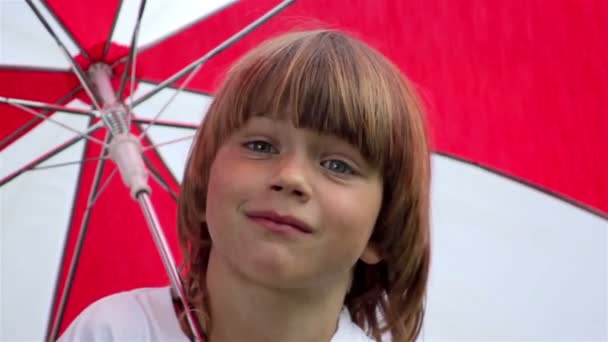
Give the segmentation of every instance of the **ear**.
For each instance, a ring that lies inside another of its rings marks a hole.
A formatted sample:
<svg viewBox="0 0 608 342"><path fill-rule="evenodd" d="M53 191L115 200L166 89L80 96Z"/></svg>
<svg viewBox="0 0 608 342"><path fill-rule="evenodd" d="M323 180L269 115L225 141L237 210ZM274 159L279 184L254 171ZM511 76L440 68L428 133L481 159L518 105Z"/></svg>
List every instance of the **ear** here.
<svg viewBox="0 0 608 342"><path fill-rule="evenodd" d="M360 258L364 263L371 265L379 263L382 259L378 246L375 243L369 242L367 246L365 248Z"/></svg>

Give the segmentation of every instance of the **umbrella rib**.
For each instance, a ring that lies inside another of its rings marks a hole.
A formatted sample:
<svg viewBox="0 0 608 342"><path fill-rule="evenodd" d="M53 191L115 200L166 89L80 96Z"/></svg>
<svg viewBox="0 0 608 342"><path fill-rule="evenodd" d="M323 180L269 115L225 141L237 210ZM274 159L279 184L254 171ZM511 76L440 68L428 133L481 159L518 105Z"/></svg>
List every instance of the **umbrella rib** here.
<svg viewBox="0 0 608 342"><path fill-rule="evenodd" d="M155 180L163 187L164 187L167 192L177 201L177 196L171 189L169 185L162 177L154 165L146 155L147 154L143 154L148 151L147 150L142 149L142 158L144 162L148 167L154 177L155 176L159 178ZM167 163L163 159L162 155L159 154L158 151L155 151L158 158L165 164ZM179 183L178 181L172 173L170 173L175 184ZM147 138L146 141L151 142ZM141 125L139 128L141 129ZM150 150L149 147L148 152Z"/></svg>
<svg viewBox="0 0 608 342"><path fill-rule="evenodd" d="M99 158L92 158L80 160L79 161L65 162L56 164L41 166L33 167L26 171L29 171L41 170L60 167L78 164L83 164L88 162L105 160L109 158L107 157L101 157Z"/></svg>
<svg viewBox="0 0 608 342"><path fill-rule="evenodd" d="M201 70L202 64L199 64L188 76L187 78L180 86L172 95L169 99L163 106L160 111L156 114L149 124L143 131L139 137L140 141L144 136L149 128L153 126L158 119L181 92L190 82L196 74Z"/></svg>
<svg viewBox="0 0 608 342"><path fill-rule="evenodd" d="M83 49L80 43L76 40L74 36L64 23L61 21L54 11L49 8L48 1L41 1L43 7L44 6L48 12L49 15L54 18L56 23L63 28L63 30L68 37L72 40L73 44L77 46L79 50L83 57L90 61L92 60L90 56L85 49Z"/></svg>
<svg viewBox="0 0 608 342"><path fill-rule="evenodd" d="M163 121L158 120L160 116L164 111L167 108L177 95L186 92L198 95L202 95L211 97L211 95L197 91L187 90L186 91L185 86L190 82L187 79L182 86L176 88L170 85L166 88L171 88L177 90L173 95L155 116L153 119L133 119L133 122L140 123L148 124L149 126L145 127L140 135L141 140L147 131L152 125L159 126L166 126L180 128L196 129L198 126L198 124L186 124ZM141 79L136 79L141 82L141 81L151 83ZM133 94L133 91L130 92Z"/></svg>
<svg viewBox="0 0 608 342"><path fill-rule="evenodd" d="M158 144L148 145L144 147L143 148L143 152L163 146L164 146L192 139L195 137L195 134L188 136L170 140Z"/></svg>
<svg viewBox="0 0 608 342"><path fill-rule="evenodd" d="M105 60L110 48L112 39L118 20L124 1L120 0L120 2L116 12L114 18L110 32L109 36L107 38L102 55L101 60Z"/></svg>
<svg viewBox="0 0 608 342"><path fill-rule="evenodd" d="M70 54L66 47L54 31L35 5L33 4L32 0L26 0L27 3L38 18L47 31L53 38L67 59L73 70L78 79L90 98L97 109L101 109L100 102L101 104L101 99L97 93L93 92L92 88L88 82L86 76L84 72L76 62Z"/></svg>
<svg viewBox="0 0 608 342"><path fill-rule="evenodd" d="M134 101L131 108L133 108L140 104L183 77L190 72L199 67L211 58L215 56L260 26L283 10L293 3L296 0L286 0L276 6L259 18L232 36L216 47L200 58L196 60L161 83L158 86Z"/></svg>
<svg viewBox="0 0 608 342"><path fill-rule="evenodd" d="M111 173L101 186L100 185L99 189L94 197L90 199L89 203L87 205L87 210L88 210L94 206L94 205L101 196L101 195L104 191L109 185L113 177L114 177L118 170L117 168L114 168ZM108 158L99 158L102 160L106 160Z"/></svg>
<svg viewBox="0 0 608 342"><path fill-rule="evenodd" d="M131 122L138 124L152 124L156 126L162 126L175 128L190 129L196 130L199 126L196 124L183 123L167 121L163 121L157 120L153 122L152 121L151 119L134 118Z"/></svg>
<svg viewBox="0 0 608 342"><path fill-rule="evenodd" d="M157 45L168 39L189 28L195 25L219 12L220 12L236 3L236 1L223 5L215 9L214 11L207 13L193 21L191 24L183 26L176 30L171 32L160 38L154 41L150 42L145 45L138 48L139 55L148 49ZM113 65L114 67L125 62L128 57L128 55L117 60Z"/></svg>
<svg viewBox="0 0 608 342"><path fill-rule="evenodd" d="M158 171L151 162L147 156L143 155L142 156L144 161L150 171L151 174L153 179L176 201L177 201L177 196L175 192L171 189L169 185L162 177Z"/></svg>
<svg viewBox="0 0 608 342"><path fill-rule="evenodd" d="M135 25L134 30L132 34L131 41L131 45L126 67L121 79L121 81L117 97L120 100L123 96L129 72L131 72L131 76L132 86L133 87L133 81L137 55L137 42L139 34L140 27L146 3L146 0L141 0ZM130 89L133 91L133 88Z"/></svg>
<svg viewBox="0 0 608 342"><path fill-rule="evenodd" d="M74 278L77 270L76 266L80 258L80 256L84 243L84 239L88 230L88 223L90 216L92 206L88 205L92 202L91 199L98 197L99 186L106 160L102 160L97 166L95 172L93 180L93 186L89 195L89 200L83 216L77 238L76 239L73 255L67 272L66 281L58 303L56 302L53 303L53 308L57 307L56 314L56 318L53 322L47 335L49 337L47 341L54 341L58 338L59 329L62 323L68 299L68 295L71 289ZM107 147L102 150L101 156L105 154ZM108 133L105 139L107 141L111 135ZM62 265L65 261L66 255L64 254Z"/></svg>
<svg viewBox="0 0 608 342"><path fill-rule="evenodd" d="M11 105L20 105L32 109L40 109L52 112L64 112L74 114L80 114L90 116L95 114L94 112L85 109L71 108L60 105L35 101L5 97L0 96L0 103L3 103Z"/></svg>
<svg viewBox="0 0 608 342"><path fill-rule="evenodd" d="M57 299L59 298L59 294L61 277L62 273L60 268L60 272L57 272L55 278L55 285L53 291L52 301L51 305L49 309L48 319L45 335L45 341L54 341L57 337L51 338L52 327L54 329L54 316L53 316L56 311L57 305ZM76 209L75 202L72 205L70 218L69 227L73 226L73 222L75 214L75 207ZM67 248L63 248L61 258L61 265L64 265L67 255ZM83 177L83 173L84 168L80 168L76 184L81 184ZM82 151L82 157L86 156L87 150L85 147ZM66 234L66 239L64 239L64 246L67 246L68 239L67 241L68 236ZM91 126L92 119L89 124ZM58 333L55 330L54 334Z"/></svg>
<svg viewBox="0 0 608 342"><path fill-rule="evenodd" d="M84 138L84 135L80 135L70 139L65 142L42 155L28 164L15 171L6 177L0 180L0 187L23 173L33 168L52 157L70 147ZM101 127L102 127L102 122L98 122L90 127L85 134L91 134Z"/></svg>
<svg viewBox="0 0 608 342"><path fill-rule="evenodd" d="M133 108L133 99L135 88L135 80L136 82L135 76L137 61L136 55L133 60L133 64L131 67L131 72L130 81L131 79L129 98L129 103L128 108ZM127 70L126 68L125 73ZM131 113L131 111L128 112ZM135 54L137 53L136 51Z"/></svg>
<svg viewBox="0 0 608 342"><path fill-rule="evenodd" d="M41 120L40 118L34 117L29 121L21 126L6 137L0 142L0 151L14 139L19 136ZM67 94L58 100L55 104L63 104L73 97L76 93L82 89L82 86L79 85ZM45 115L48 114L48 111L45 111L41 114Z"/></svg>
<svg viewBox="0 0 608 342"><path fill-rule="evenodd" d="M227 8L232 6L238 2L234 0L221 6L220 6L213 11L205 14L192 21L190 24L182 26L175 30L166 34L166 35L148 43L140 49L140 53L152 47L157 45L181 32L182 32L206 19Z"/></svg>
<svg viewBox="0 0 608 342"><path fill-rule="evenodd" d="M84 138L100 145L105 146L105 143L97 139L87 135L87 132L81 132L58 121L37 112L29 108L19 104L11 103L9 104L23 110L35 116L53 123L70 131L75 133Z"/></svg>
<svg viewBox="0 0 608 342"><path fill-rule="evenodd" d="M8 71L29 72L33 72L56 73L68 73L71 71L68 69L64 69L55 67L22 65L10 64L4 64L0 66L0 71Z"/></svg>
<svg viewBox="0 0 608 342"><path fill-rule="evenodd" d="M214 95L208 92L202 91L203 90L188 88L190 89L184 89L183 92L197 95L201 95L209 97L213 97ZM141 83L145 83L148 85L152 85L150 86L157 84L157 82L153 80L147 79L143 77L137 77L136 80ZM172 89L176 90L179 88L173 85L170 85L166 87Z"/></svg>

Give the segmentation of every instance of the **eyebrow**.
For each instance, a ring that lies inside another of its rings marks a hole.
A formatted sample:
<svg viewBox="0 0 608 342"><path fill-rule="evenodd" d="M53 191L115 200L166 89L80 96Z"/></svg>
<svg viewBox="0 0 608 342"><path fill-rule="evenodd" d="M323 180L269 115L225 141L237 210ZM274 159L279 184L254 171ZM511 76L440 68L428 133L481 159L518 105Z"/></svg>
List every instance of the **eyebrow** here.
<svg viewBox="0 0 608 342"><path fill-rule="evenodd" d="M260 122L264 129L270 129L271 133L280 134L284 126L290 126L297 129L303 130L318 137L323 140L330 140L321 144L322 146L335 145L337 141L348 149L349 155L355 154L357 155L352 156L360 167L372 170L380 168L368 158L366 158L360 147L350 142L336 133L330 132L325 132L314 128L298 127L293 124L289 118L275 117L269 114L267 115L258 115L250 117L247 121L241 128L256 128L257 125L252 126L251 124L253 120Z"/></svg>

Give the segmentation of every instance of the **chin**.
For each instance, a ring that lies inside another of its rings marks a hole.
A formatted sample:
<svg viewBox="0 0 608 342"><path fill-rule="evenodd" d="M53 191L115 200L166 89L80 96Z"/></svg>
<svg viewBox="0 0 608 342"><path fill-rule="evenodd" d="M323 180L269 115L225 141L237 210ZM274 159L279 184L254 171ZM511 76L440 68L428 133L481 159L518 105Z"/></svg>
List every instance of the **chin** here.
<svg viewBox="0 0 608 342"><path fill-rule="evenodd" d="M265 249L264 253L256 253L256 255L252 255L248 262L244 263L240 263L241 270L250 278L257 283L263 284L269 287L280 288L285 288L301 287L307 277L307 272L303 272L301 265L299 263L303 260L298 260L293 255L286 253L271 252Z"/></svg>

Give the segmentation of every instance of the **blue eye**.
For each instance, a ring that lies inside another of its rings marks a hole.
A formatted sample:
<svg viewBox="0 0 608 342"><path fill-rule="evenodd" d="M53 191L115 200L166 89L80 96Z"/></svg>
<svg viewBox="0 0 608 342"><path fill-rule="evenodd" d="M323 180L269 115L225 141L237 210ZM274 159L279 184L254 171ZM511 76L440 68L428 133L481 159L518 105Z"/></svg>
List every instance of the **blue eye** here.
<svg viewBox="0 0 608 342"><path fill-rule="evenodd" d="M330 159L322 162L321 163L322 166L335 173L346 174L354 174L354 170L353 169L350 165L343 161L334 159Z"/></svg>
<svg viewBox="0 0 608 342"><path fill-rule="evenodd" d="M252 141L244 143L243 146L251 151L258 153L277 153L276 149L272 144L262 140L254 140L256 141Z"/></svg>

